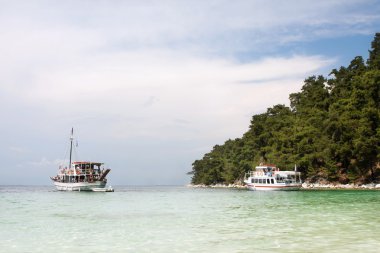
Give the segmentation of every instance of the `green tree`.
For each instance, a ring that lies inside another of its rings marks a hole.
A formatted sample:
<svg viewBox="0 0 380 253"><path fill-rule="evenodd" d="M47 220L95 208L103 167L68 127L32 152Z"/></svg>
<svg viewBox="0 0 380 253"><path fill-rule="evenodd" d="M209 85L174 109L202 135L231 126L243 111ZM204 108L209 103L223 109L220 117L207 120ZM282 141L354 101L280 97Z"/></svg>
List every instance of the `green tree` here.
<svg viewBox="0 0 380 253"><path fill-rule="evenodd" d="M281 168L289 169L296 164L306 178L310 180L324 179L343 183L354 182L378 181L380 174L380 33L376 33L369 52L369 59L365 62L361 56L355 57L348 66L332 70L328 78L321 76L312 76L306 79L300 92L289 94L290 108L283 105L276 105L268 109L265 113L253 115L249 129L242 137L234 140L228 140L222 145L217 145L201 159L194 162L192 168L192 184L203 184L232 183L243 178L244 174L261 162L275 163Z"/></svg>

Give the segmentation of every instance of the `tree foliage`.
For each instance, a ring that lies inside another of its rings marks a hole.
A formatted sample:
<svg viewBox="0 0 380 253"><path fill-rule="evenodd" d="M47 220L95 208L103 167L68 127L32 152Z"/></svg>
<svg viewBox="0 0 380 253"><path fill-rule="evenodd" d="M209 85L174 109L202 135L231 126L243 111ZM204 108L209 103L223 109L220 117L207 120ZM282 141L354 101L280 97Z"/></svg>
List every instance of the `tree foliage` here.
<svg viewBox="0 0 380 253"><path fill-rule="evenodd" d="M313 181L321 178L331 181L338 181L342 183L357 182L373 182L378 180L380 175L380 33L377 33L371 45L368 61L364 62L363 58L359 56L354 58L348 67L342 67L332 70L329 77L319 76L312 76L306 79L300 92L289 95L290 107L283 105L276 105L270 108L264 113L253 116L249 129L241 138L226 141L223 145L217 145L201 159L194 162L191 170L193 184L233 183L242 179L245 173L253 169L259 162L268 162L277 164L281 169L290 169L296 164L306 178Z"/></svg>

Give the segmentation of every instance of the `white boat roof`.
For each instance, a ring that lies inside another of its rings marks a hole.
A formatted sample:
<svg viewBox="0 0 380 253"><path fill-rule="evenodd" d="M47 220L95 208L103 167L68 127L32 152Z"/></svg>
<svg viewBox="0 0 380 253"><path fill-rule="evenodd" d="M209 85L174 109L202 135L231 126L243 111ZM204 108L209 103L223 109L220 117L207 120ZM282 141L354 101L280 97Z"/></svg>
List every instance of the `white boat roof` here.
<svg viewBox="0 0 380 253"><path fill-rule="evenodd" d="M278 174L282 175L280 174L289 175L297 175L301 174L301 172L295 171L278 171L277 174Z"/></svg>
<svg viewBox="0 0 380 253"><path fill-rule="evenodd" d="M258 168L269 168L267 167L272 168L276 168L276 165L274 164L261 164L258 166L255 167Z"/></svg>
<svg viewBox="0 0 380 253"><path fill-rule="evenodd" d="M80 165L85 164L90 164L99 165L99 166L104 164L105 163L97 162L82 161L74 161L76 162L72 162L72 164Z"/></svg>

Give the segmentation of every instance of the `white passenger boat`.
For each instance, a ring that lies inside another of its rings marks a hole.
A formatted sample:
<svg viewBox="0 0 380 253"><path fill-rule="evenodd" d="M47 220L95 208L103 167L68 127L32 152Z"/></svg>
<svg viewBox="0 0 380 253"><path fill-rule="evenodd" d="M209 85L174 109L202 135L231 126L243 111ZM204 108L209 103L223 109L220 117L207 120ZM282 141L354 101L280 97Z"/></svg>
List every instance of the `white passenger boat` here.
<svg viewBox="0 0 380 253"><path fill-rule="evenodd" d="M252 190L265 190L269 191L278 190L297 190L301 188L302 184L301 177L301 173L296 171L296 166L294 171L282 171L274 165L270 164L265 165L261 164L257 166L255 171L251 171L248 173L246 173L244 181L248 188Z"/></svg>
<svg viewBox="0 0 380 253"><path fill-rule="evenodd" d="M60 166L58 174L54 177L50 177L57 189L61 191L113 191L112 187L104 190L100 190L105 188L107 181L106 177L110 170L104 168L104 164L99 162L81 161L72 161L73 139L73 130L72 128L70 139L70 157L69 166L67 167Z"/></svg>

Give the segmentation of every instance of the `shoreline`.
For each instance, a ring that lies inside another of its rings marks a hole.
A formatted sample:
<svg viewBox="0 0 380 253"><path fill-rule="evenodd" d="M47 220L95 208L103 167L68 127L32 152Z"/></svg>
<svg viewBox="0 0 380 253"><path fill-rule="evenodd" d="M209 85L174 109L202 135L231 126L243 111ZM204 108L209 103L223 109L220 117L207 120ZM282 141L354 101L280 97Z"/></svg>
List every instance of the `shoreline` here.
<svg viewBox="0 0 380 253"><path fill-rule="evenodd" d="M369 184L360 184L362 185L354 184L336 184L332 183L328 184L312 183L303 183L301 188L299 189L304 190L380 190L380 184L371 183ZM220 184L206 185L202 184L198 185L188 184L187 187L192 188L213 188L234 189L247 189L247 186L238 184Z"/></svg>

